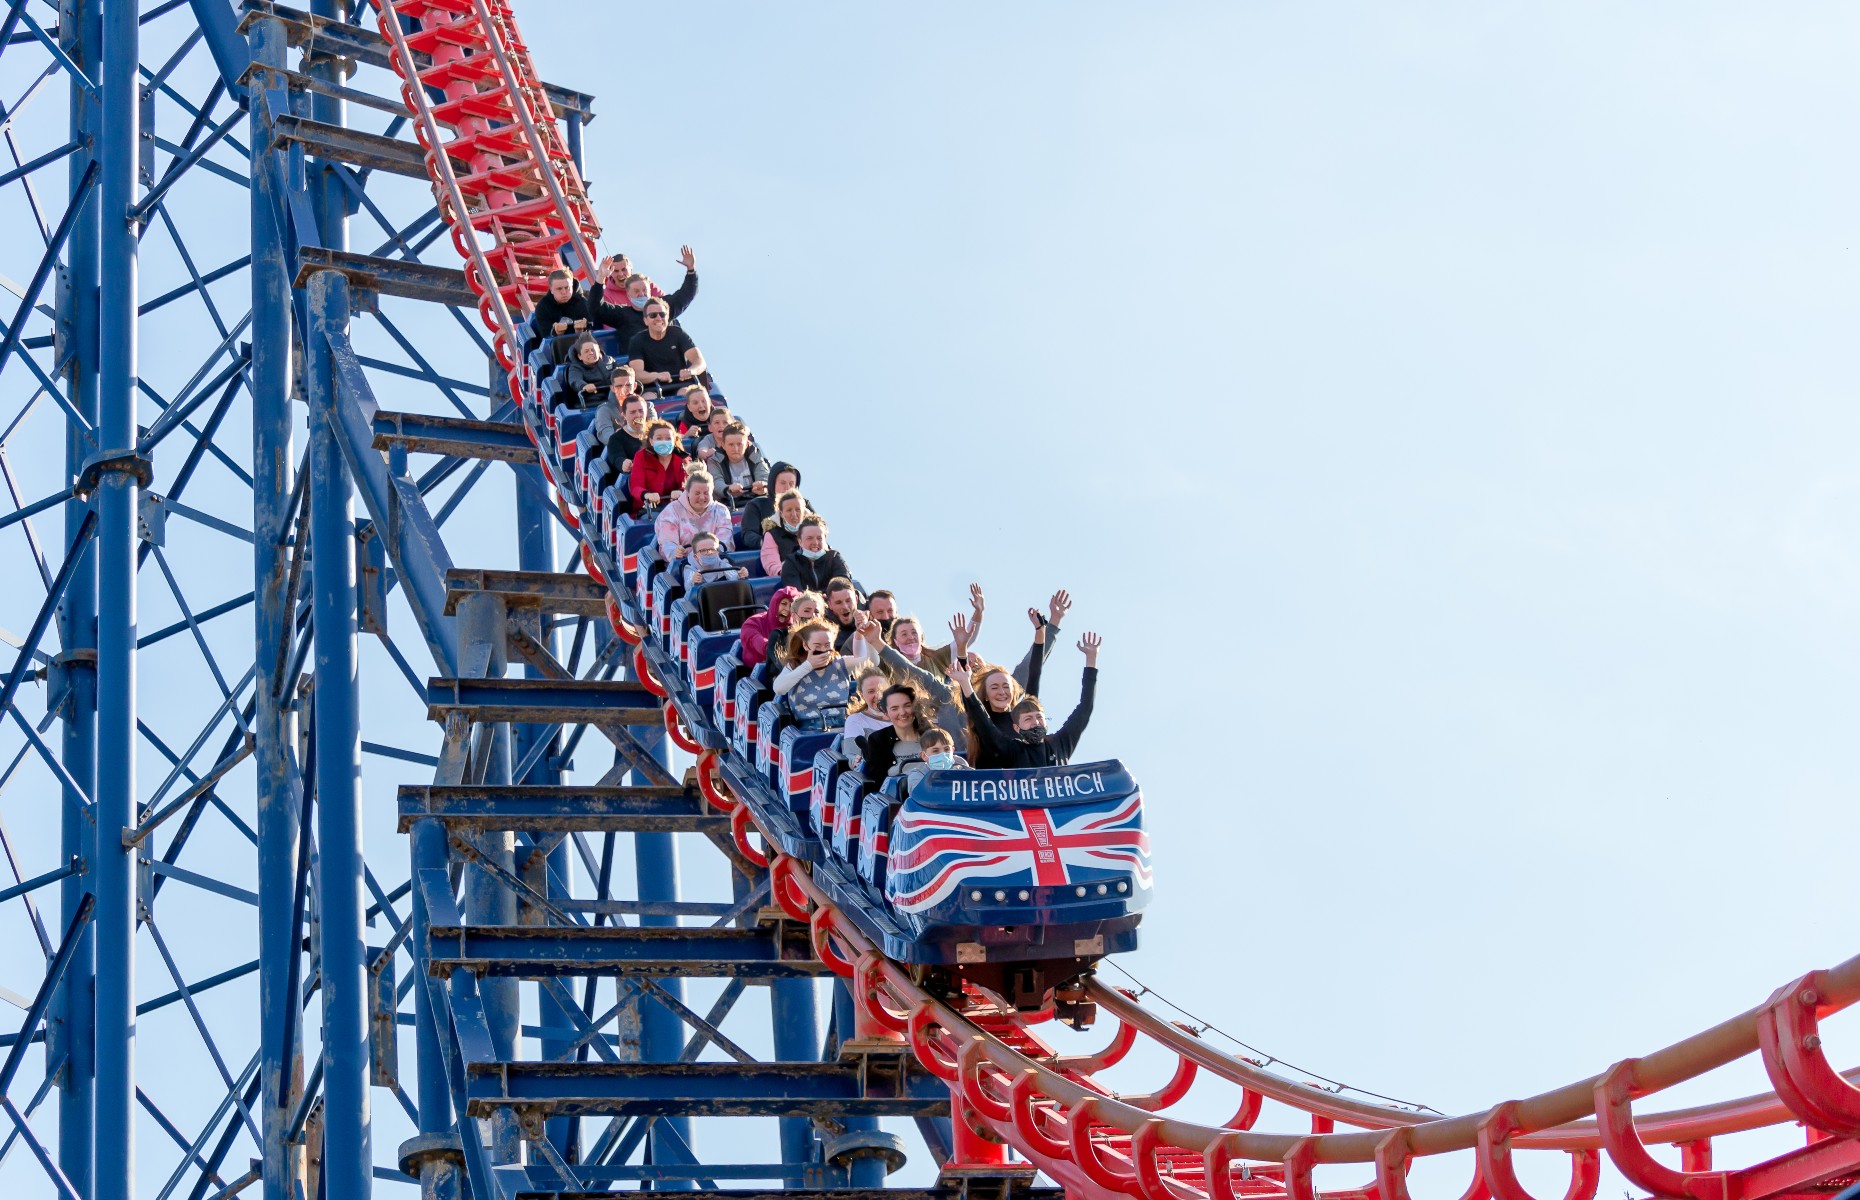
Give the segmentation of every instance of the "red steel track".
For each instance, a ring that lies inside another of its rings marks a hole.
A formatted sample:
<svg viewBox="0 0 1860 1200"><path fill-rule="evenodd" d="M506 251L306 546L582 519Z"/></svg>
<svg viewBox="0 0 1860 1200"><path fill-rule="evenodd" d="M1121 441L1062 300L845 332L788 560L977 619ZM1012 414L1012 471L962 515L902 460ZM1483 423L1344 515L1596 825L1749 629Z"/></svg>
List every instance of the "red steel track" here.
<svg viewBox="0 0 1860 1200"><path fill-rule="evenodd" d="M1087 991L1119 1025L1105 1050L1085 1056L1060 1056L1038 1035L1039 1015L1018 1014L982 994L964 993L956 1007L917 988L906 969L884 958L834 909L800 862L778 854L769 865L776 899L790 916L810 923L818 955L853 986L862 1038L902 1043L951 1087L957 1135L951 1171L1011 1172L1008 1147L1078 1197L1183 1200L1288 1197L1292 1200L1409 1200L1408 1173L1415 1158L1471 1150L1477 1169L1461 1200L1531 1200L1514 1170L1513 1150L1564 1151L1571 1169L1565 1200L1592 1200L1603 1157L1647 1195L1685 1200L1747 1200L1827 1194L1860 1178L1860 1089L1822 1053L1818 1022L1860 999L1860 957L1796 979L1758 1006L1684 1040L1536 1096L1502 1101L1481 1112L1441 1118L1352 1098L1286 1079L1215 1048L1117 990L1092 981ZM519 404L524 396L516 323L568 251L586 280L600 229L508 5L498 0L402 0L384 7L381 22L432 177L433 190ZM1759 1055L1775 1091L1700 1107L1636 1116L1634 1102L1752 1054ZM1094 1077L1127 1055L1141 1038L1176 1056L1175 1075L1155 1094L1115 1096ZM1788 1122L1805 1127L1804 1146L1740 1168L1714 1164L1713 1138ZM1218 1128L1160 1115L1184 1096L1201 1071L1239 1085L1244 1099L1234 1117ZM718 784L713 752L705 752L698 769L707 797L730 813L738 847L758 863L769 860L747 840L755 819ZM1314 1167L1356 1163L1367 1178L1359 1187L1319 1192ZM1304 1129L1274 1134L1254 1129L1267 1099L1295 1112ZM1678 1147L1678 1168L1656 1160L1648 1144ZM678 733L678 716L666 705L667 727Z"/></svg>

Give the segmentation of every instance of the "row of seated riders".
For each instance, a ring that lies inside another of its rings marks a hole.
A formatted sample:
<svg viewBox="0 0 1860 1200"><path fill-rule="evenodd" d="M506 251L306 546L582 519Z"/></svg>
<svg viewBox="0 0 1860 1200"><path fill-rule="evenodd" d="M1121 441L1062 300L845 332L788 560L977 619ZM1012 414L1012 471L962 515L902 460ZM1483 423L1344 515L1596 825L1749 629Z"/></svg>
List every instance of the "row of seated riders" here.
<svg viewBox="0 0 1860 1200"><path fill-rule="evenodd" d="M995 665L973 651L987 606L980 585L971 586L971 613L950 620L948 645L930 647L918 618L897 615L897 598L888 590L862 591L840 552L829 545L827 524L802 495L799 468L766 458L752 434L713 390L703 357L672 320L696 293L688 248L686 283L668 299L643 277L603 263L609 286L622 286L645 327L630 334L627 362L612 355L612 309L560 271L530 321L533 391L551 438L559 479L585 512L582 535L598 537L618 564L634 560L638 592L649 604L661 573L671 574L659 603L669 606L701 589L712 593L707 631L738 630L733 663L763 696L773 695L797 729L836 736L831 749L871 790L897 801L928 770L1046 767L1069 762L1092 714L1100 638L1089 632L1077 644L1085 659L1079 704L1058 729L1051 729L1038 696L1042 672L1071 599L1064 590L1055 593L1044 612L1027 609L1034 642L1016 668ZM638 555L624 552L644 526L652 531ZM686 646L666 647L687 671L692 666ZM676 369L659 351L667 341L682 356ZM765 607L742 603L760 593L768 595ZM719 695L719 715L736 706Z"/></svg>

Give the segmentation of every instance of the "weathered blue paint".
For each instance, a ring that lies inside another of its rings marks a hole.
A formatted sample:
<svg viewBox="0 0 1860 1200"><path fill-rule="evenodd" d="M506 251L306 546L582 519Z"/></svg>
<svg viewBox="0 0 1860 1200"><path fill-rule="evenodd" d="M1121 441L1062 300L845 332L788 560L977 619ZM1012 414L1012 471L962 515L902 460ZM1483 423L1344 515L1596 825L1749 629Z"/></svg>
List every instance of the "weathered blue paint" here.
<svg viewBox="0 0 1860 1200"><path fill-rule="evenodd" d="M350 314L349 284L341 274L325 271L312 276L306 289L309 316L310 494L315 680L314 698L318 887L323 1034L326 1195L366 1200L372 1186L370 1139L368 1017L361 826L360 707L357 667L356 573L350 475L331 423L332 410L339 403L327 333L346 328Z"/></svg>
<svg viewBox="0 0 1860 1200"><path fill-rule="evenodd" d="M291 641L293 626L287 595L293 476L291 275L286 248L274 215L281 209L273 186L280 173L269 171L261 154L253 160L250 191L252 320L251 397L254 557L254 651L259 669L253 716L259 896L259 994L263 1194L266 1200L291 1200L298 1172L286 1139L295 1101L293 1089L300 1051L291 985L293 961L299 952L294 913L295 868L299 844L300 783L294 760L293 682L285 677L281 650ZM286 66L286 29L276 18L258 17L248 31L250 61L272 69ZM267 144L265 113L254 105L250 122L250 145ZM282 76L260 76L260 86L281 86Z"/></svg>

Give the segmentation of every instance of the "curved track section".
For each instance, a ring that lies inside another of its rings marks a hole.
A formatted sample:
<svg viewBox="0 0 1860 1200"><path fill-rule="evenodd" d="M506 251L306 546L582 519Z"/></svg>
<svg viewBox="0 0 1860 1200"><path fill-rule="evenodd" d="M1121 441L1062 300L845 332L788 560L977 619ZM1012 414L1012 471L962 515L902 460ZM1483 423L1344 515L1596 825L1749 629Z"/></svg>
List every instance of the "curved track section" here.
<svg viewBox="0 0 1860 1200"><path fill-rule="evenodd" d="M1088 995L1119 1024L1103 1052L1061 1056L1039 1036L1040 1014L1023 1014L974 989L946 1001L921 990L904 967L883 957L813 882L808 865L775 849L758 820L721 779L718 730L698 729L667 700L664 725L682 747L697 751L699 783L708 799L728 815L736 852L769 870L775 899L790 918L808 925L818 957L853 989L860 1038L901 1043L949 1088L957 1126L950 1173L1013 1172L1007 1147L1076 1196L1184 1200L1269 1196L1407 1199L1410 1166L1419 1158L1470 1150L1477 1167L1463 1200L1530 1200L1513 1163L1516 1150L1562 1151L1570 1164L1566 1200L1591 1200L1605 1157L1631 1185L1653 1196L1737 1200L1830 1193L1860 1173L1860 1088L1823 1057L1818 1022L1860 999L1860 957L1789 982L1762 1004L1692 1037L1541 1094L1497 1103L1482 1112L1436 1118L1291 1081L1220 1051L1117 990L1092 981ZM507 6L492 0L405 0L383 9L381 29L390 40L438 201L532 434L542 423L518 353L520 323L560 255L588 277L598 226ZM1775 1091L1691 1109L1637 1114L1643 1099L1752 1054L1759 1055ZM1713 1138L1790 1121L1808 1131L1802 1148L1732 1169L1714 1163ZM1118 1096L1095 1077L1127 1055L1141 1038L1175 1058L1178 1070L1154 1094ZM1242 1088L1239 1111L1219 1127L1164 1116L1204 1072ZM638 644L647 625L622 571L615 571L608 609L617 633ZM641 678L656 694L677 663L641 644L634 657ZM1313 1181L1317 1167L1358 1167L1360 1185L1322 1192ZM1302 1128L1276 1134L1255 1128L1268 1100L1295 1115ZM1649 1145L1679 1147L1677 1168L1656 1158ZM543 445L544 468L556 479L555 448ZM432 65L415 71L415 49L431 55Z"/></svg>

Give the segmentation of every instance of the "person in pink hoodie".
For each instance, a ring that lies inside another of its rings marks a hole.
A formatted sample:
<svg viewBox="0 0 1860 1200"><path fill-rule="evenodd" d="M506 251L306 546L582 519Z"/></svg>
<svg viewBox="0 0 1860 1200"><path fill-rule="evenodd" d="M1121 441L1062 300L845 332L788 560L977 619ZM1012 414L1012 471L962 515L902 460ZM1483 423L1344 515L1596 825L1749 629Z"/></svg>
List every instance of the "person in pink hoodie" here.
<svg viewBox="0 0 1860 1200"><path fill-rule="evenodd" d="M740 629L741 658L745 665L753 668L767 659L772 638L784 637L790 625L792 605L801 590L791 587L781 587L775 591L765 612L750 617Z"/></svg>
<svg viewBox="0 0 1860 1200"><path fill-rule="evenodd" d="M660 552L668 561L682 559L688 554L692 537L701 532L710 532L722 541L734 535L731 515L728 507L713 501L713 477L701 468L687 470L683 488L676 498L661 510L655 522L655 532Z"/></svg>

